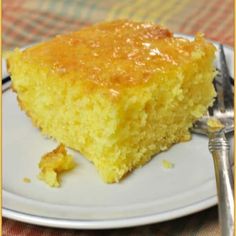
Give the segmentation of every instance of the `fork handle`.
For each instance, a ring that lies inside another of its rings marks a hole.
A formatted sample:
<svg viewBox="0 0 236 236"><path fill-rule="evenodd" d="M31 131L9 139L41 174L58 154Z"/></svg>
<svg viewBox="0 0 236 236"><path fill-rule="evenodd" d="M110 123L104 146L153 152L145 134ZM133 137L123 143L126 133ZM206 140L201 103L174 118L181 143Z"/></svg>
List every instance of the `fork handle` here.
<svg viewBox="0 0 236 236"><path fill-rule="evenodd" d="M229 155L230 147L229 143L226 139L223 131L219 131L217 132L211 132L209 135L209 149L212 154L214 163L216 180L217 189L218 197L218 204L219 218L221 230L221 236L234 236L234 207L233 184L233 176L232 171L229 160Z"/></svg>

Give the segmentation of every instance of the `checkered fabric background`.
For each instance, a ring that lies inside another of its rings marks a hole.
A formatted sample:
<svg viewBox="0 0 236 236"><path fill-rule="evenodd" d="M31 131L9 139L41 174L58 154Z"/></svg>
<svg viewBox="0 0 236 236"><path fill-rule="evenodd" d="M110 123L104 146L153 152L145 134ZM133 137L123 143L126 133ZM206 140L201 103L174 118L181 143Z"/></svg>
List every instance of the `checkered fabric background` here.
<svg viewBox="0 0 236 236"><path fill-rule="evenodd" d="M6 50L16 47L21 47L31 43L42 41L61 33L77 30L82 27L99 21L117 19L123 19L127 18L135 20L142 20L156 22L165 25L173 31L188 34L194 34L199 31L204 33L208 38L233 46L234 35L233 18L233 0L165 0L76 0L3 0L2 13L3 17L2 21L3 31L3 49Z"/></svg>
<svg viewBox="0 0 236 236"><path fill-rule="evenodd" d="M71 31L77 30L82 27L97 22L105 20L122 19L128 18L135 20L141 20L155 22L165 25L174 32L189 34L194 34L197 32L204 32L207 38L226 44L233 47L234 41L233 9L234 5L233 0L145 0L2 0L2 45L4 51L10 50L16 47L22 47L26 45L48 39L56 35ZM186 217L153 225L123 229L91 231L87 230L68 230L58 229L36 226L7 219L3 219L3 224L2 235L7 236L35 236L42 235L46 236L99 235L131 235L186 236L190 235L215 236L220 234L217 216L217 208L215 207Z"/></svg>

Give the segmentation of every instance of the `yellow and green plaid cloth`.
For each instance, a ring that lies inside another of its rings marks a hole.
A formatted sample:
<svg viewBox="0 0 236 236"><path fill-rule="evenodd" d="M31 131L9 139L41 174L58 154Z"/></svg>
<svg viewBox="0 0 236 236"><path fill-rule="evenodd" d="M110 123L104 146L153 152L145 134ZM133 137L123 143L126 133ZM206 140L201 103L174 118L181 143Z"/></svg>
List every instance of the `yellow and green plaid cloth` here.
<svg viewBox="0 0 236 236"><path fill-rule="evenodd" d="M204 32L207 38L226 44L233 46L234 34L233 15L233 0L138 0L9 0L3 0L2 13L3 17L2 21L3 31L3 49L6 50L16 47L21 47L31 43L42 41L61 33L77 30L82 27L100 21L118 19L129 19L145 21L156 22L166 26L174 32L189 34L194 34L197 32Z"/></svg>
<svg viewBox="0 0 236 236"><path fill-rule="evenodd" d="M77 30L82 27L100 21L118 19L129 19L154 22L167 26L172 31L187 34L194 34L198 32L204 32L207 38L232 46L234 42L234 14L233 10L234 6L233 0L2 0L2 44L3 50L8 50L18 47L22 47L26 45L48 39L58 34ZM23 236L51 235L59 236L63 235L67 236L78 235L88 236L103 235L128 235L189 236L193 235L200 236L216 236L220 234L217 216L217 206L189 216L174 220L147 226L119 229L98 231L78 230L69 230L55 229L43 227L22 223L7 219L3 219L3 228L2 235L7 236L12 236L16 235Z"/></svg>

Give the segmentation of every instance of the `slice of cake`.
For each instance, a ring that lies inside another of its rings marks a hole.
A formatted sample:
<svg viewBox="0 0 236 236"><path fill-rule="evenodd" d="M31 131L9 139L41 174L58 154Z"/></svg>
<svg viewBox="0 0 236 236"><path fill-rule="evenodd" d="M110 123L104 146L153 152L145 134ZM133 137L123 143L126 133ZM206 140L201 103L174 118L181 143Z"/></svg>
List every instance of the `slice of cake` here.
<svg viewBox="0 0 236 236"><path fill-rule="evenodd" d="M49 41L41 43L23 51L15 50L9 58L8 63L12 79L13 88L17 93L19 103L21 107L31 118L34 124L41 129L42 133L51 137L67 146L79 151L94 164L105 182L110 183L117 182L130 171L147 163L154 154L167 149L173 144L190 139L189 129L194 121L203 115L212 101L215 94L212 82L215 73L213 65L215 47L204 39L199 33L193 41L174 36L169 30L157 25L127 21L123 20L99 24L85 28L77 32L60 35Z"/></svg>

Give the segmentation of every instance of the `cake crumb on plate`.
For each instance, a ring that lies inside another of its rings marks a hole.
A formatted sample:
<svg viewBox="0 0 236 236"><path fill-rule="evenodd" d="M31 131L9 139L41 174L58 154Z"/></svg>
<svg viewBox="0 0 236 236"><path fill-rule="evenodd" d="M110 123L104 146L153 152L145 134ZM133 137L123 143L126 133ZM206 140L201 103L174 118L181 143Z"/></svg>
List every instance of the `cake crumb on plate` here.
<svg viewBox="0 0 236 236"><path fill-rule="evenodd" d="M169 162L169 161L164 159L163 161L162 159L162 166L166 169L170 169L174 168L174 163Z"/></svg>
<svg viewBox="0 0 236 236"><path fill-rule="evenodd" d="M40 167L41 171L38 176L39 179L43 181L51 187L59 187L60 185L60 181L59 176L62 172L66 171L71 170L77 165L74 161L72 156L67 154L67 152L64 145L60 144L57 148L50 152L45 154L44 157L43 155L39 164L39 169Z"/></svg>
<svg viewBox="0 0 236 236"><path fill-rule="evenodd" d="M31 183L31 179L26 177L24 177L23 180L24 183Z"/></svg>

